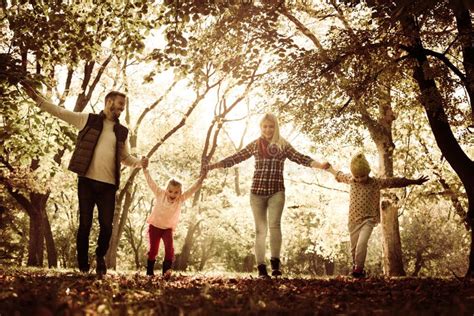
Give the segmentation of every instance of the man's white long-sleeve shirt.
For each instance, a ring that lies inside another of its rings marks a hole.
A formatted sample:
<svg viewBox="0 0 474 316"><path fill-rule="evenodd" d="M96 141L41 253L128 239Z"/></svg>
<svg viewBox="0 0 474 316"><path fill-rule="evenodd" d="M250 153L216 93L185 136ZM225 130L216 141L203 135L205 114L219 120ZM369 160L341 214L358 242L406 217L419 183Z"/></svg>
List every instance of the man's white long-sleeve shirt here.
<svg viewBox="0 0 474 316"><path fill-rule="evenodd" d="M90 165L85 176L87 178L115 185L115 164L116 142L116 137L114 131L115 122L104 118L103 124L103 128L96 145ZM73 112L43 100L38 104L41 109L62 120L76 127L80 132L86 125L89 115L88 113ZM129 152L128 142L126 142L119 154L121 163L133 167L141 167L140 160L132 156Z"/></svg>

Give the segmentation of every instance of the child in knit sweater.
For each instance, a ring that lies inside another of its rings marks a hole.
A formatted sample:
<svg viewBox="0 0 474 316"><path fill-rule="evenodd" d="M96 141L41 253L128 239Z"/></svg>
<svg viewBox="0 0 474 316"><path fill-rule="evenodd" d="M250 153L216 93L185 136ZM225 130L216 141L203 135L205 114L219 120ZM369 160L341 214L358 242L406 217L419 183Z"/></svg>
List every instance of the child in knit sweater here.
<svg viewBox="0 0 474 316"><path fill-rule="evenodd" d="M165 250L165 257L163 263L162 274L168 277L171 273L171 268L174 257L173 237L173 233L178 223L181 212L181 207L185 200L191 197L201 186L206 174L202 174L195 184L190 187L187 191L182 192L182 184L174 179L169 180L165 189L160 188L151 177L146 166L143 170L147 183L155 196L154 205L151 213L147 220L149 227L148 233L149 235L149 248L147 264L147 275L154 276L154 266L159 249L160 240L163 239Z"/></svg>
<svg viewBox="0 0 474 316"><path fill-rule="evenodd" d="M351 250L353 265L353 269L352 276L356 278L362 278L366 276L364 269L364 265L367 252L368 241L373 229L380 221L380 190L387 188L399 188L411 185L420 185L427 181L428 178L424 176L417 179L397 178L398 177L386 178L381 178L369 177L370 167L363 153L359 153L352 158L350 166L351 174L345 174L340 171L335 170L332 166L326 170L333 174L338 182L343 182L350 185L349 217L348 226L350 234Z"/></svg>

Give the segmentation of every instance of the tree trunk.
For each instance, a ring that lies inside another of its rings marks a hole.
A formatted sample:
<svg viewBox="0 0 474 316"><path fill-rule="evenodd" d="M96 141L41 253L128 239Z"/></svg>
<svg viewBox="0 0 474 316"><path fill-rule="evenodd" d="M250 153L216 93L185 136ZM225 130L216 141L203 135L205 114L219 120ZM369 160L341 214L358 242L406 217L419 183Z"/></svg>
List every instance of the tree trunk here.
<svg viewBox="0 0 474 316"><path fill-rule="evenodd" d="M467 5L467 1L459 0L449 0L456 19L456 24L459 36L459 41L462 47L463 59L463 64L466 76L465 88L470 100L471 110L471 126L474 125L474 45L472 44L474 41L474 36L471 14Z"/></svg>
<svg viewBox="0 0 474 316"><path fill-rule="evenodd" d="M335 267L335 265L334 261L329 260L325 259L324 262L325 273L327 276L331 276L334 275Z"/></svg>
<svg viewBox="0 0 474 316"><path fill-rule="evenodd" d="M140 249L142 244L142 237L140 237L137 241L135 238L135 230L133 229L131 221L127 218L127 225L124 230L126 238L127 238L131 248L132 248L134 258L135 266L135 267L138 271L143 265L144 264L141 262L141 258L142 259L140 255L141 253ZM142 232L145 226L146 222L139 228L138 232Z"/></svg>
<svg viewBox="0 0 474 316"><path fill-rule="evenodd" d="M235 167L237 168L234 168L234 176L235 174L234 180L235 192L237 196L239 196L241 195L240 182L240 175L239 168Z"/></svg>
<svg viewBox="0 0 474 316"><path fill-rule="evenodd" d="M211 237L211 240L207 246L206 244L208 243L202 243L201 252L200 265L199 263L198 271L200 271L204 270L204 268L209 259L213 257L214 255L213 249L215 244L215 239Z"/></svg>
<svg viewBox="0 0 474 316"><path fill-rule="evenodd" d="M30 193L30 201L29 205L30 209L27 212L29 216L29 236L28 259L28 266L43 266L44 252L44 245L46 240L46 242L48 257L48 267L57 267L57 253L53 237L46 210L47 201L49 197L49 193L44 194L38 193Z"/></svg>
<svg viewBox="0 0 474 316"><path fill-rule="evenodd" d="M134 254L135 267L138 271L142 266L143 265L140 259L140 244L136 244L132 236L131 241L133 242L131 246Z"/></svg>
<svg viewBox="0 0 474 316"><path fill-rule="evenodd" d="M398 209L392 202L384 201L381 211L381 221L383 237L383 252L384 256L383 261L383 266L384 274L390 276L404 276L405 274L402 257L400 233L399 232Z"/></svg>
<svg viewBox="0 0 474 316"><path fill-rule="evenodd" d="M430 69L430 64L424 51L417 24L412 17L406 17L402 22L403 29L410 41L408 49L410 54L415 58L417 63L414 66L414 70L413 77L418 84L421 94L421 101L426 113L437 144L443 155L459 177L465 189L468 200L468 219L471 225L471 243L469 259L469 266L466 277L474 277L474 232L472 228L474 221L474 163L466 154L460 146L451 129L449 123L446 113L443 106L443 98L437 87L434 79L429 75Z"/></svg>
<svg viewBox="0 0 474 316"><path fill-rule="evenodd" d="M50 268L57 268L58 266L58 255L53 236L51 229L50 223L45 209L43 209L44 211L43 216L44 226L44 230L46 245L47 252L48 266Z"/></svg>
<svg viewBox="0 0 474 316"><path fill-rule="evenodd" d="M124 229L125 225L134 197L134 195L131 191L131 186L127 186L120 192L116 202L113 223L113 229L108 251L106 257L106 261L107 267L113 269L117 269L117 255L119 243L122 233ZM133 183L136 175L136 173L130 177L130 181ZM123 208L122 205L122 200L123 201ZM132 189L135 190L136 188Z"/></svg>
<svg viewBox="0 0 474 316"><path fill-rule="evenodd" d="M245 256L243 261L242 268L242 272L253 272L254 267L256 263L255 256L254 254L247 254L249 255Z"/></svg>
<svg viewBox="0 0 474 316"><path fill-rule="evenodd" d="M396 200L393 194L382 194L381 213L381 223L383 239L383 270L385 275L392 276L402 276L406 275L403 264L403 258L399 228L398 211ZM377 140L377 146L379 154L379 174L383 177L393 177L393 149L394 145L392 141L391 128L389 133L384 135L385 141Z"/></svg>
<svg viewBox="0 0 474 316"><path fill-rule="evenodd" d="M41 213L37 212L37 210L32 210L29 217L29 237L28 256L27 265L30 266L42 267L43 265L44 236L44 228L43 230L44 222Z"/></svg>
<svg viewBox="0 0 474 316"><path fill-rule="evenodd" d="M28 242L28 239L26 233L22 233L27 231L27 227L22 227L25 225L21 224L20 225L20 229L23 229L21 234L19 235L21 236L20 241L21 246L18 257L17 265L20 266L22 265L24 257L25 257L25 246Z"/></svg>
<svg viewBox="0 0 474 316"><path fill-rule="evenodd" d="M176 271L184 271L187 269L190 256L190 253L196 237L195 235L196 231L198 231L200 225L200 221L196 222L198 223L192 224L190 226L187 232L184 243L179 256L176 259L174 266Z"/></svg>
<svg viewBox="0 0 474 316"><path fill-rule="evenodd" d="M422 250L417 250L416 255L415 267L414 270L412 274L413 277L417 277L423 265L423 263Z"/></svg>
<svg viewBox="0 0 474 316"><path fill-rule="evenodd" d="M116 267L116 254L118 247L118 224L120 216L121 209L121 205L119 201L117 201L115 207L113 223L113 229L109 245L109 248L106 255L106 264L108 268L115 269Z"/></svg>
<svg viewBox="0 0 474 316"><path fill-rule="evenodd" d="M113 229L109 245L109 248L106 255L106 261L107 267L112 269L116 269L117 253L120 236L119 233L119 225L121 213L121 203L117 202L115 206L114 216L113 223Z"/></svg>
<svg viewBox="0 0 474 316"><path fill-rule="evenodd" d="M202 271L204 268L206 263L210 256L206 255L206 250L204 245L203 247L199 264L198 271Z"/></svg>
<svg viewBox="0 0 474 316"><path fill-rule="evenodd" d="M372 139L376 145L379 159L379 175L382 177L393 177L393 154L395 147L392 135L392 124L395 119L391 106L390 84L388 87L379 87L374 98L378 105L379 110L378 117L376 121L370 118L368 113L364 113L365 121L370 133ZM399 229L398 212L398 208L395 199L389 194L384 194L381 209L381 223L383 239L383 270L385 275L392 276L406 276L403 265L401 242ZM389 84L389 79L384 82Z"/></svg>
<svg viewBox="0 0 474 316"><path fill-rule="evenodd" d="M136 245L133 236L130 236L131 247L133 252L134 260L135 264L135 268L138 270L140 269L142 265L140 261L139 245ZM132 234L130 231L130 235Z"/></svg>
<svg viewBox="0 0 474 316"><path fill-rule="evenodd" d="M114 214L113 225L113 229L108 251L106 255L106 263L109 268L116 269L117 265L117 255L120 238L127 219L130 207L133 199L131 197L131 190L136 174L136 173L130 176L131 186L125 186L115 199L117 199ZM130 150L133 152L136 148L137 144L137 135L135 130L132 130L129 137ZM127 98L125 120L130 126L129 103ZM125 86L125 93L128 93L128 84L126 72L126 67L124 67L123 71ZM124 199L123 208L121 206ZM126 65L126 58L125 63Z"/></svg>

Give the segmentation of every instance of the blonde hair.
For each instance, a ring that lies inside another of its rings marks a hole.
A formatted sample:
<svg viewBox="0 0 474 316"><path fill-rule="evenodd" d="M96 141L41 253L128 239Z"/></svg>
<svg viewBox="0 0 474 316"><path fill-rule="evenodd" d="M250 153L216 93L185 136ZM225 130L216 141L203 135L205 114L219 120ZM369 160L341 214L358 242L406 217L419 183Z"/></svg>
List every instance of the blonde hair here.
<svg viewBox="0 0 474 316"><path fill-rule="evenodd" d="M168 188L170 186L179 187L181 193L182 191L182 183L179 181L173 178L171 178L167 181L167 185L166 188Z"/></svg>
<svg viewBox="0 0 474 316"><path fill-rule="evenodd" d="M280 131L278 119L274 114L270 113L265 113L262 117L260 121L260 127L262 127L264 121L268 120L274 123L275 128L273 136L270 142L271 144L275 144L276 145L281 149L282 149L286 146L287 142L280 134Z"/></svg>
<svg viewBox="0 0 474 316"><path fill-rule="evenodd" d="M350 166L351 172L354 177L359 177L368 176L371 170L370 166L364 154L362 153L357 153L357 154L353 156Z"/></svg>

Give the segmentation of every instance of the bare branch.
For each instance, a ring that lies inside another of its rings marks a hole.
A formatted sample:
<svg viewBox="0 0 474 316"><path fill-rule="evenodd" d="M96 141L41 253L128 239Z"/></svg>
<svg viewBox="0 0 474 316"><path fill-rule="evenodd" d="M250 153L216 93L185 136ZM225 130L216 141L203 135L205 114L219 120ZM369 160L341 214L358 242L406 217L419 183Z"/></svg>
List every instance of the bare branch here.
<svg viewBox="0 0 474 316"><path fill-rule="evenodd" d="M318 49L325 58L329 58L328 57L321 43L320 42L311 30L310 30L300 21L293 15L289 12L285 5L281 5L283 6L280 6L278 11L292 22L303 35L305 35Z"/></svg>
<svg viewBox="0 0 474 316"><path fill-rule="evenodd" d="M65 86L64 90L60 98L59 102L59 106L62 106L64 103L69 93L72 80L73 72L74 74L74 69L70 68L68 68L68 71Z"/></svg>
<svg viewBox="0 0 474 316"><path fill-rule="evenodd" d="M148 113L153 110L156 106L162 102L162 101L170 92L175 86L178 82L180 80L175 80L162 96L161 96L154 102L149 106L143 110L143 111L140 115L135 126L134 133L138 135L138 130L143 120Z"/></svg>

